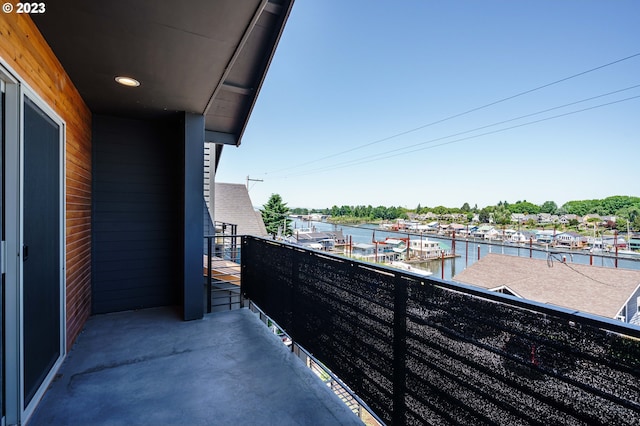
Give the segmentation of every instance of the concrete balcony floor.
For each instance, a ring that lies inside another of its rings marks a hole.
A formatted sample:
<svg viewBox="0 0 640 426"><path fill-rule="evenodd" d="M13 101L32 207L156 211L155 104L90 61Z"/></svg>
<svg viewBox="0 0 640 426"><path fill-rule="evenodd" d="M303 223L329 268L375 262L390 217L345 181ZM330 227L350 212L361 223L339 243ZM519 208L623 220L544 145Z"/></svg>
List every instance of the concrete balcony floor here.
<svg viewBox="0 0 640 426"><path fill-rule="evenodd" d="M243 309L207 315L203 320L182 322L176 311L168 307L96 316L90 318L54 381L29 421L28 425L184 425L226 424L303 425L363 424L358 418L250 311Z"/></svg>

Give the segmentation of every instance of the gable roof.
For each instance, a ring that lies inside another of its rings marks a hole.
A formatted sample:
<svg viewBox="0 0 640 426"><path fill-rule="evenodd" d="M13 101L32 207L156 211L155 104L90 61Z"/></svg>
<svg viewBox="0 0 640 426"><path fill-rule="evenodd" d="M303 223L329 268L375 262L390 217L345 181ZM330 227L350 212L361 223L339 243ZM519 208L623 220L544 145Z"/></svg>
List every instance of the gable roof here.
<svg viewBox="0 0 640 426"><path fill-rule="evenodd" d="M214 209L214 220L216 221L229 223L237 225L237 235L268 236L261 214L254 209L245 184L215 183L214 198L215 196Z"/></svg>
<svg viewBox="0 0 640 426"><path fill-rule="evenodd" d="M553 262L552 267L549 267L546 260L525 258L496 254L488 254L470 267L455 276L453 281L473 285L487 289L506 287L523 298L611 318L615 317L629 298L640 285L640 271L608 268L570 263Z"/></svg>

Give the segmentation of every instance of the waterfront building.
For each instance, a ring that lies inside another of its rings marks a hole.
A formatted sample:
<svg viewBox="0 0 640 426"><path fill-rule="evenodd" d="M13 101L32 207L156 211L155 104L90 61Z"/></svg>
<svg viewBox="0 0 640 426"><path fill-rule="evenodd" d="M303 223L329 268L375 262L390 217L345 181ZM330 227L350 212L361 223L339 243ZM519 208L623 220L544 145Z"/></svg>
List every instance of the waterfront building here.
<svg viewBox="0 0 640 426"><path fill-rule="evenodd" d="M409 258L426 259L432 259L441 257L443 250L439 242L430 240L426 239L414 239L410 240L409 253Z"/></svg>
<svg viewBox="0 0 640 426"><path fill-rule="evenodd" d="M578 233L574 232L564 232L558 234L554 237L553 242L558 246L566 247L571 248L582 248L587 241L585 237Z"/></svg>
<svg viewBox="0 0 640 426"><path fill-rule="evenodd" d="M516 243L528 243L532 240L536 240L535 235L535 233L528 231L517 231L510 236L510 241Z"/></svg>
<svg viewBox="0 0 640 426"><path fill-rule="evenodd" d="M351 254L353 258L359 259L367 262L376 263L389 263L400 259L401 255L399 252L386 249L383 242L376 242L375 244L369 243L359 243L353 244Z"/></svg>

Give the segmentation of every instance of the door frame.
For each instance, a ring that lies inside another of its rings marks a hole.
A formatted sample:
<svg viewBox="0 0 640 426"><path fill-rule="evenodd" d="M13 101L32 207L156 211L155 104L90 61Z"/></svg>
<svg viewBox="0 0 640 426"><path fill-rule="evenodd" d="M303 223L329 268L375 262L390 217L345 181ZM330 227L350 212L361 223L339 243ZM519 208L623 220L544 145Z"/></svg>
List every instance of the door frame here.
<svg viewBox="0 0 640 426"><path fill-rule="evenodd" d="M4 131L4 125L5 119L4 115L5 105L4 95L5 91L5 81L0 77L0 115L1 119L0 128L0 206L0 287L0 310L0 405L0 426L5 426L5 391L4 387L5 365L5 351L4 326L5 322L4 315L4 299L5 283L4 283L6 264L6 249L4 235L4 212L5 208L4 193L4 183L5 179L4 174L4 140L5 136Z"/></svg>
<svg viewBox="0 0 640 426"><path fill-rule="evenodd" d="M66 137L66 123L36 92L29 87L9 65L0 57L0 77L5 83L5 174L4 178L5 194L6 261L5 288L5 321L3 325L5 329L5 411L7 424L18 424L25 423L31 415L62 363L66 355L66 231L65 225L66 211ZM23 276L23 258L22 251L24 243L23 235L24 143L24 104L26 96L59 126L59 198L60 266L59 271L60 307L60 355L29 404L24 406L24 375Z"/></svg>

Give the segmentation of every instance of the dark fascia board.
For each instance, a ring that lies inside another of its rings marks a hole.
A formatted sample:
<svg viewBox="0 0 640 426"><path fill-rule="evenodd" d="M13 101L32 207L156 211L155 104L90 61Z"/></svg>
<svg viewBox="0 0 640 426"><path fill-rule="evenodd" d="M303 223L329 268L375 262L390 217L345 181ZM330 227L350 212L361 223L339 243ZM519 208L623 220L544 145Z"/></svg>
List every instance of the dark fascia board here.
<svg viewBox="0 0 640 426"><path fill-rule="evenodd" d="M210 130L205 130L205 142L209 142L217 144L239 146L239 141L234 134L227 133Z"/></svg>
<svg viewBox="0 0 640 426"><path fill-rule="evenodd" d="M294 0L284 0L279 8L269 2L265 10L271 13L280 13L284 7L285 12L280 15L281 20L278 24L278 29L274 36L270 51L265 61L264 67L259 80L255 86L255 89L246 114L245 119L237 135L237 146L239 146L243 135L263 84L268 70L283 32L286 23L290 15L293 6Z"/></svg>

